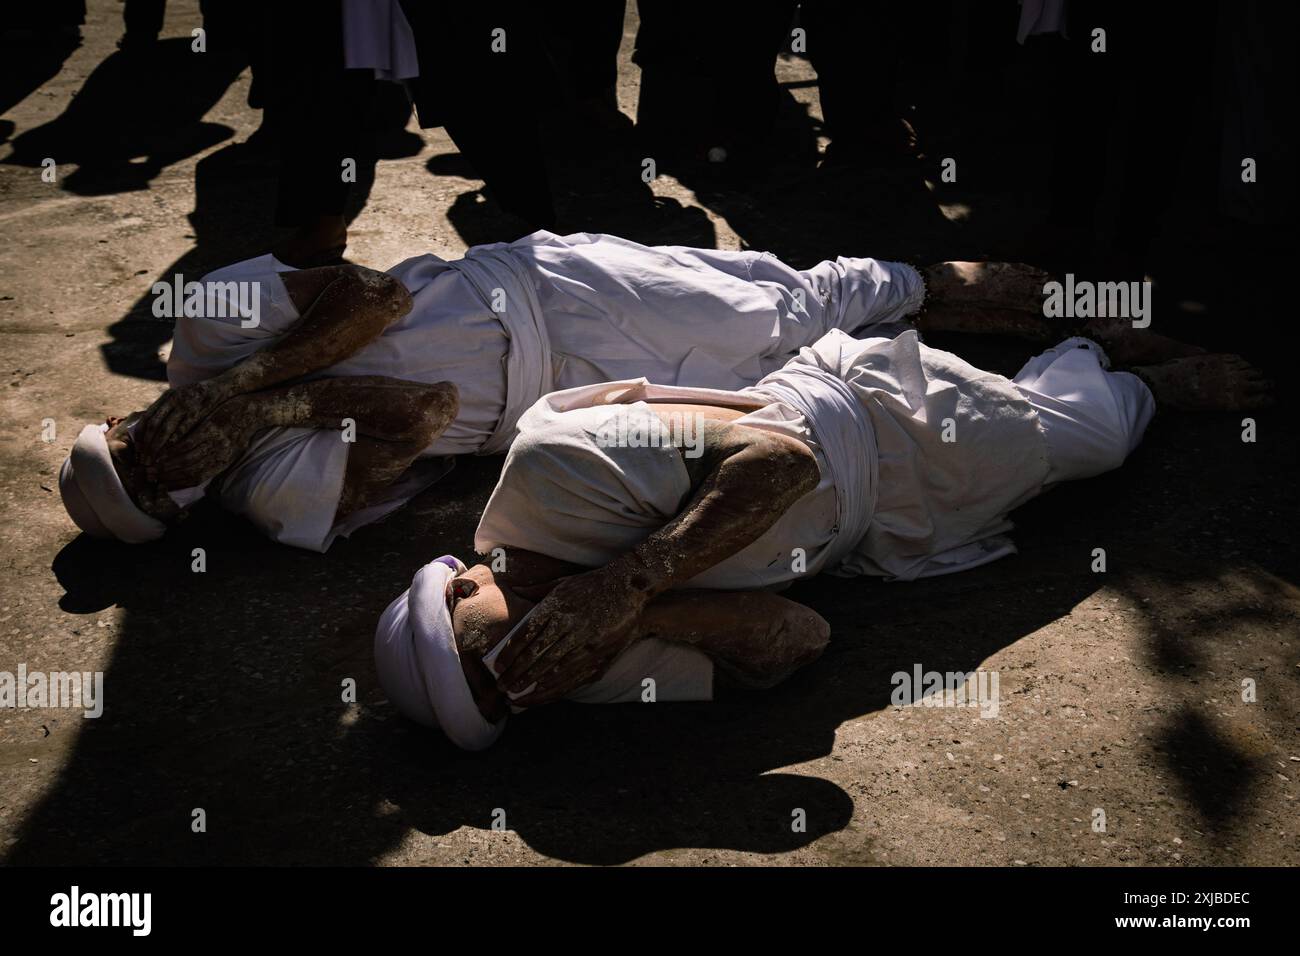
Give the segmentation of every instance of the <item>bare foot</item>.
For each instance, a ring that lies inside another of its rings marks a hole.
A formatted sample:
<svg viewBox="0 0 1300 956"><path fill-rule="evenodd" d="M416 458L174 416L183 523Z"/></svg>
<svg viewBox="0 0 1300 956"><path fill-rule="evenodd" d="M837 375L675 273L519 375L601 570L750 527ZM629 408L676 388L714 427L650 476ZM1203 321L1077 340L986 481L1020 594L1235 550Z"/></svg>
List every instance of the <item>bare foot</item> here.
<svg viewBox="0 0 1300 956"><path fill-rule="evenodd" d="M1113 364L1120 366L1153 365L1172 359L1206 354L1205 349L1152 332L1148 329L1134 329L1130 319L1119 317L1091 318L1083 327L1082 334L1095 339L1105 349Z"/></svg>
<svg viewBox="0 0 1300 956"><path fill-rule="evenodd" d="M936 305L953 306L972 306L1032 313L1042 317L1045 297L1044 286L1052 277L1042 269L1022 263L953 261L941 263L923 269L929 295Z"/></svg>
<svg viewBox="0 0 1300 956"><path fill-rule="evenodd" d="M1151 388L1159 406L1191 411L1218 410L1249 410L1267 407L1274 403L1270 393L1273 383L1241 357L1229 354L1204 354L1174 359L1157 365L1139 366L1132 370Z"/></svg>
<svg viewBox="0 0 1300 956"><path fill-rule="evenodd" d="M927 306L923 313L915 317L915 325L921 332L954 332L980 334L999 334L1032 341L1043 342L1060 341L1061 331L1053 327L1041 316L1020 310L979 306L953 306L940 301Z"/></svg>

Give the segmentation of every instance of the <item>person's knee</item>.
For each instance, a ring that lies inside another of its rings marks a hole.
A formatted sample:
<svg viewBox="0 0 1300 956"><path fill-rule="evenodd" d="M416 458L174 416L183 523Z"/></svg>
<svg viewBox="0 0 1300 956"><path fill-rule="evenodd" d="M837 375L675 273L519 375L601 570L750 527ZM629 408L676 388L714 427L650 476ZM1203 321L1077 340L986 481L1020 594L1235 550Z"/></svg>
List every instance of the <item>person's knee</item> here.
<svg viewBox="0 0 1300 956"><path fill-rule="evenodd" d="M780 615L773 619L771 647L787 667L786 673L804 666L819 658L829 644L830 625L820 614L808 607L791 602Z"/></svg>

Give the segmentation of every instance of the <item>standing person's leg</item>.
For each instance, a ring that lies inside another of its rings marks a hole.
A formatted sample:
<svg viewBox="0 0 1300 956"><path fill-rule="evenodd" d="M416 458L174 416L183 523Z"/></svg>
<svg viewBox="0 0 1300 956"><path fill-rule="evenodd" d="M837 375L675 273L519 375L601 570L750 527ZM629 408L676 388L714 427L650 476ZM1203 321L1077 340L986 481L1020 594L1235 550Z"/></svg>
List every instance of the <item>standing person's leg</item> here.
<svg viewBox="0 0 1300 956"><path fill-rule="evenodd" d="M858 0L846 4L831 0L812 0L801 5L801 24L807 32L807 49L818 78L818 86L825 130L831 139L826 161L835 163L892 162L911 154L915 144L915 132L897 108L897 84L899 63L898 40L894 26L898 19L893 5L875 0Z"/></svg>
<svg viewBox="0 0 1300 956"><path fill-rule="evenodd" d="M123 12L124 34L118 43L120 49L129 52L148 47L158 40L164 21L166 0L125 0Z"/></svg>
<svg viewBox="0 0 1300 956"><path fill-rule="evenodd" d="M540 49L539 31L532 20L538 13L514 4L502 10L491 5L462 6L423 0L403 0L402 7L414 34L420 65L420 75L411 85L421 128L443 126L466 160L483 179L487 190L505 211L521 219L529 231L554 226L556 216L535 99L554 90L556 80Z"/></svg>
<svg viewBox="0 0 1300 956"><path fill-rule="evenodd" d="M639 140L662 168L677 157L690 155L703 139L707 128L707 98L698 95L698 69L691 32L682 30L677 18L678 8L671 0L637 0L639 23L632 59L641 71L636 114L636 129Z"/></svg>
<svg viewBox="0 0 1300 956"><path fill-rule="evenodd" d="M280 164L275 225L296 228L296 233L278 245L274 253L282 262L302 268L338 261L346 246L346 205L351 179L345 179L345 161L352 160L354 172L365 160L365 114L374 83L371 72L343 68L342 16L339 0L276 3L273 14L273 45L269 62L273 79L270 118L279 143Z"/></svg>
<svg viewBox="0 0 1300 956"><path fill-rule="evenodd" d="M725 146L733 155L727 160L753 166L771 162L779 153L779 144L774 142L772 136L778 113L781 93L775 74L777 56L788 41L788 29L792 19L792 9L788 0L748 0L742 18L723 17L714 26L715 32L707 44L718 52L704 64L714 100L711 121L714 135L709 138L708 147Z"/></svg>
<svg viewBox="0 0 1300 956"><path fill-rule="evenodd" d="M589 4L583 15L563 29L565 72L572 90L579 100L602 100L617 106L615 95L618 69L617 57L622 39L627 0L600 0ZM548 32L548 46L558 31L554 24L545 24L551 28Z"/></svg>
<svg viewBox="0 0 1300 956"><path fill-rule="evenodd" d="M1163 16L1160 8L1140 5L1125 8L1128 48L1124 50L1124 89L1117 107L1121 115L1119 126L1123 148L1120 161L1123 179L1113 243L1106 262L1115 275L1132 280L1140 279L1148 269L1151 244L1159 234L1165 216L1181 183L1180 166L1189 159L1197 165L1193 179L1200 183L1213 176L1215 162L1200 149L1187 149L1190 140L1195 145L1194 129L1202 135L1208 128L1205 104L1213 99L1212 71L1206 68L1213 60L1216 27L1215 4L1200 0L1179 5L1178 16Z"/></svg>

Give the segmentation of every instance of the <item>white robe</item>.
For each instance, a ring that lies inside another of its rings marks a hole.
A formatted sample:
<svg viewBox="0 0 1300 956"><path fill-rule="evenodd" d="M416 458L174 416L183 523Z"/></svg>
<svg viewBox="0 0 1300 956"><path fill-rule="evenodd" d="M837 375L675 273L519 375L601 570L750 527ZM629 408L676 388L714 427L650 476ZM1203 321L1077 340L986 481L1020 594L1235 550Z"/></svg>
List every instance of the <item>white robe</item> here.
<svg viewBox="0 0 1300 956"><path fill-rule="evenodd" d="M815 455L821 480L753 543L681 586L724 590L776 588L817 572L907 579L968 569L1012 553L1007 512L1055 482L1088 477L1119 466L1138 443L1155 409L1149 389L1132 374L1108 371L1104 352L1086 339L1070 339L1034 358L1011 380L979 370L948 353L922 346L913 331L895 338L857 340L835 331L741 394L763 405L736 421L803 440ZM595 568L631 549L679 514L691 495L690 479L678 449L661 444L610 443L610 438L653 435L658 419L647 399L685 403L734 402L737 393L654 385L639 379L577 388L546 396L521 418L520 430L475 534L476 551L514 546ZM635 700L645 675L665 675L682 700L709 700L713 668L709 658L694 647L659 640L635 645L636 660L620 661L590 687L579 691L595 700Z"/></svg>
<svg viewBox="0 0 1300 956"><path fill-rule="evenodd" d="M918 272L905 264L846 257L797 271L765 253L645 246L611 236L580 234L563 237L541 231L514 242L475 247L463 259L449 262L430 255L411 258L388 271L402 280L414 298L414 309L376 340L321 375L382 375L422 382L453 381L460 391L460 411L454 424L425 451L425 457L504 451L514 436L518 417L547 392L636 374L674 385L734 388L753 383L831 329L896 331L924 299L924 284ZM348 451L337 432L283 428L238 462L217 493L228 509L245 515L275 540L322 551L337 537L394 510L447 467L428 468L395 487L385 501L335 526L328 503L340 494ZM215 375L282 337L299 318L277 274L289 269L268 255L214 271L204 281L256 281L259 289L259 326L244 329L237 314L179 318L167 369L170 383L177 387Z"/></svg>
<svg viewBox="0 0 1300 956"><path fill-rule="evenodd" d="M477 552L513 546L595 568L631 549L679 514L692 490L679 449L640 441L610 442L610 435L652 435L656 415L645 400L726 404L740 394L764 405L737 423L783 432L804 442L815 454L822 480L750 545L681 586L730 590L776 587L823 570L842 575L869 574L904 580L967 569L1012 553L1009 512L1053 483L1097 474L1119 466L1139 441L1154 409L1149 391L1135 376L1105 371L1105 355L1090 341L1071 339L1029 362L1015 380L980 370L949 353L923 346L913 330L890 339L857 339L834 330L753 387L727 392L651 385L642 379L579 388L546 396L526 414L475 535Z"/></svg>

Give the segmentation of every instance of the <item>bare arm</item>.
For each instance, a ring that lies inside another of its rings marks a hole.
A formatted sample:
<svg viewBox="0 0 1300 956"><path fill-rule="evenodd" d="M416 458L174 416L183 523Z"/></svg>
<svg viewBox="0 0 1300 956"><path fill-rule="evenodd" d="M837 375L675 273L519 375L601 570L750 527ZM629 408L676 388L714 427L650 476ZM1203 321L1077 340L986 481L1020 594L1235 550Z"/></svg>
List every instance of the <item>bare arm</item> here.
<svg viewBox="0 0 1300 956"><path fill-rule="evenodd" d="M344 487L336 517L340 517L363 506L404 472L417 455L453 421L458 409L456 388L450 383L423 384L376 376L315 380L230 399L149 469L165 489L193 487L227 469L246 449L258 431L272 427L301 427L340 430L350 421L355 426L355 442L350 450Z"/></svg>
<svg viewBox="0 0 1300 956"><path fill-rule="evenodd" d="M143 416L137 428L137 442L145 461L164 455L170 442L181 439L222 403L234 397L278 385L334 365L381 336L384 329L411 310L412 298L400 281L384 273L357 266L338 266L282 274L285 285L302 316L279 340L211 379L168 391Z"/></svg>
<svg viewBox="0 0 1300 956"><path fill-rule="evenodd" d="M711 657L724 680L748 688L769 688L818 657L828 643L829 625L814 611L785 598L767 592L730 592L674 589L649 601L632 626L632 643L649 637L692 646ZM453 621L466 678L485 718L496 721L508 713L510 703L481 659L559 584L584 568L523 550L509 549L500 571L479 564L457 579L458 594L453 604ZM586 683L599 679L613 660L612 656Z"/></svg>
<svg viewBox="0 0 1300 956"><path fill-rule="evenodd" d="M566 579L547 595L524 629L502 652L500 686L516 694L536 681L538 688L520 703L531 705L555 699L591 680L635 638L635 622L652 599L704 571L758 539L790 505L815 487L820 476L812 452L795 439L742 425L707 422L705 430L705 455L694 461L686 458L696 490L680 514L640 544L605 567Z"/></svg>
<svg viewBox="0 0 1300 956"><path fill-rule="evenodd" d="M381 336L387 327L411 311L413 299L401 281L385 273L358 266L337 266L282 274L283 281L302 318L277 341L223 374L237 394L268 388L337 364Z"/></svg>
<svg viewBox="0 0 1300 956"><path fill-rule="evenodd" d="M710 656L722 672L743 687L762 689L769 688L818 658L829 642L830 625L814 610L778 595L764 592L698 591L673 591L658 596L645 607L637 626L639 637L652 637L693 646Z"/></svg>

